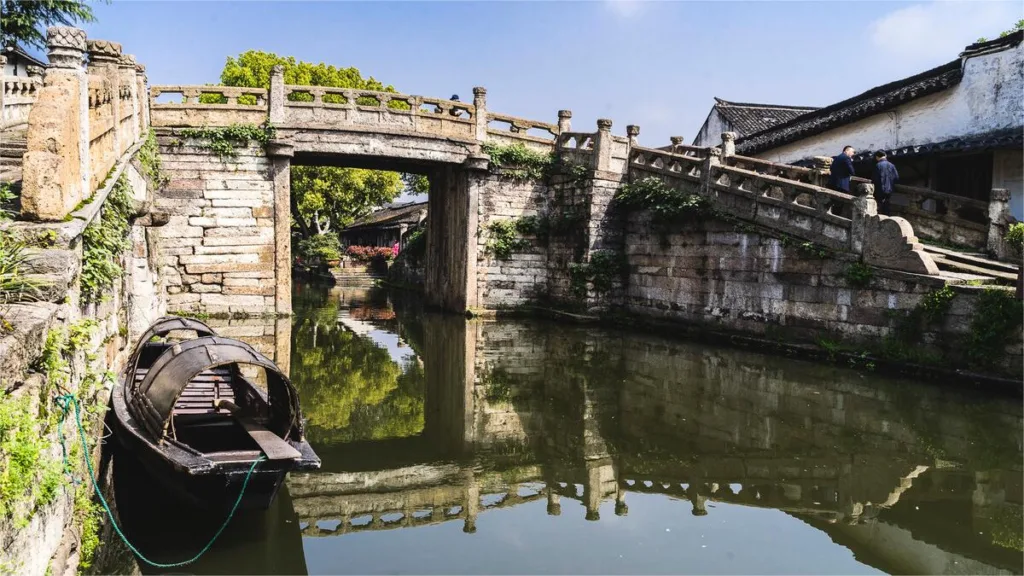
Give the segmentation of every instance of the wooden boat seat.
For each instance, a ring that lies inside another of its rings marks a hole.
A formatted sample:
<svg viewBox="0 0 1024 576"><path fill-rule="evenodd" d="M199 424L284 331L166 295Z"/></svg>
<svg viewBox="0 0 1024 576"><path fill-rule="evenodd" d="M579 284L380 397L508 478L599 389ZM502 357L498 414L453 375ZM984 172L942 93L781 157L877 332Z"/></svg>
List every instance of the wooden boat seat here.
<svg viewBox="0 0 1024 576"><path fill-rule="evenodd" d="M227 409L215 407L216 400L223 399L234 402L234 392L231 386L231 375L229 369L223 367L206 370L194 377L184 389L174 406L173 412L175 416L215 414L230 414ZM144 368L139 368L136 372L136 382L141 382L149 370Z"/></svg>

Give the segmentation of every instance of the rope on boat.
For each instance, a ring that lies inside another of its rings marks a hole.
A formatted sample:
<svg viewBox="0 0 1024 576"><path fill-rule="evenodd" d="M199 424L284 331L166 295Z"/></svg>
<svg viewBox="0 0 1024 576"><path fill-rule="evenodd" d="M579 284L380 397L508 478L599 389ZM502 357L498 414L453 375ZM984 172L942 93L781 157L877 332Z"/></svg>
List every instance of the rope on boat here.
<svg viewBox="0 0 1024 576"><path fill-rule="evenodd" d="M126 546L141 560L151 566L158 568L173 568L192 564L209 551L233 518L242 500L251 477L258 464L266 459L263 454L253 462L247 473L238 496L228 516L207 544L194 556L188 560L172 563L163 563L155 562L147 558L131 543L118 525L111 510L96 481L85 433L81 420L79 403L74 394L63 394L55 398L56 403L63 410L58 427L59 436L64 457L64 466L68 467L67 454L63 432L63 424L72 406L83 450L83 456L89 473L89 477L96 495L105 511L114 530Z"/></svg>

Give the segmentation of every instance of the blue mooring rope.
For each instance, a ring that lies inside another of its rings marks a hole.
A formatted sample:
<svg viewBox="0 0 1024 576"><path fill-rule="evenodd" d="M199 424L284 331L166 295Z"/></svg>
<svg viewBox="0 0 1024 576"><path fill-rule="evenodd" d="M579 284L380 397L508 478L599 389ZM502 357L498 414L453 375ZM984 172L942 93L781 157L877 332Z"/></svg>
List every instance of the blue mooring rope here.
<svg viewBox="0 0 1024 576"><path fill-rule="evenodd" d="M68 464L63 431L63 423L66 418L70 407L74 408L75 418L83 449L83 454L94 491L106 513L113 528L125 545L141 560L151 566L159 568L173 568L188 565L196 561L208 551L226 528L235 514L242 500L251 477L258 464L266 459L262 454L257 460L253 462L247 473L238 496L228 516L209 542L192 558L184 561L173 563L159 563L148 559L129 541L116 522L114 516L97 483L89 454L88 446L80 415L80 406L76 397L72 394L65 394L55 398L56 404L63 410L58 427L58 432L64 456L65 468Z"/></svg>

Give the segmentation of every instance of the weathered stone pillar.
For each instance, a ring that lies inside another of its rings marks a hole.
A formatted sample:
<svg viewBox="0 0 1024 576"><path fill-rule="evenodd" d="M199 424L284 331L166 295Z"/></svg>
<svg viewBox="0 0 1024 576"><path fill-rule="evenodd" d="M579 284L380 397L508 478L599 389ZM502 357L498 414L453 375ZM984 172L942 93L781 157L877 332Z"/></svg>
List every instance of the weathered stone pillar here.
<svg viewBox="0 0 1024 576"><path fill-rule="evenodd" d="M702 181L701 188L701 194L709 198L714 197L714 191L712 187L715 177L714 173L716 168L721 165L721 149L712 147L707 149L709 153L704 160L701 172L701 177Z"/></svg>
<svg viewBox="0 0 1024 576"><path fill-rule="evenodd" d="M611 132L612 122L610 119L598 119L597 122L598 131L595 137L593 158L595 170L602 171L609 171L611 164L611 149L613 144Z"/></svg>
<svg viewBox="0 0 1024 576"><path fill-rule="evenodd" d="M671 153L675 154L678 153L678 147L684 144L684 136L671 136L670 139L672 147Z"/></svg>
<svg viewBox="0 0 1024 576"><path fill-rule="evenodd" d="M722 139L721 154L723 162L727 164L729 163L729 158L736 155L736 149L735 144L736 136L736 132L724 132L720 135Z"/></svg>
<svg viewBox="0 0 1024 576"><path fill-rule="evenodd" d="M572 112L569 110L558 110L558 129L560 134L571 131L571 122Z"/></svg>
<svg viewBox="0 0 1024 576"><path fill-rule="evenodd" d="M466 481L465 509L466 515L464 522L463 532L471 534L476 532L476 527L475 522L479 511L480 499L480 487L471 468L464 473L464 477Z"/></svg>
<svg viewBox="0 0 1024 576"><path fill-rule="evenodd" d="M853 210L850 235L850 247L852 252L856 254L863 254L867 233L867 221L877 215L877 205L873 196L874 188L872 183L859 183L856 187L856 196L853 202Z"/></svg>
<svg viewBox="0 0 1024 576"><path fill-rule="evenodd" d="M127 142L122 142L123 148L122 153L140 140L141 130L138 120L141 94L138 89L135 68L136 64L134 56L130 54L124 54L119 61L119 73L121 86L130 93L129 99L126 100L126 104L130 102L132 114L130 124L122 135Z"/></svg>
<svg viewBox="0 0 1024 576"><path fill-rule="evenodd" d="M84 198L88 196L88 84L83 62L86 45L85 31L73 27L55 26L47 29L47 39L49 63L43 85L29 115L27 151L23 158L22 214L27 218L51 221L61 220Z"/></svg>
<svg viewBox="0 0 1024 576"><path fill-rule="evenodd" d="M150 102L149 93L147 87L147 80L144 65L136 63L135 68L137 89L140 100L140 114L138 120L140 128L140 132L147 131L150 125Z"/></svg>
<svg viewBox="0 0 1024 576"><path fill-rule="evenodd" d="M476 139L481 143L486 141L487 137L487 132L488 118L486 100L486 88L482 87L473 87L473 101L475 109L475 131Z"/></svg>
<svg viewBox="0 0 1024 576"><path fill-rule="evenodd" d="M284 70L283 65L274 65L271 70L269 96L268 94L269 120L270 124L277 124L284 122L285 110L285 93Z"/></svg>
<svg viewBox="0 0 1024 576"><path fill-rule="evenodd" d="M823 187L827 185L828 180L830 173L830 168L832 161L832 157L822 156L812 156L814 181L812 183L818 186Z"/></svg>
<svg viewBox="0 0 1024 576"><path fill-rule="evenodd" d="M1005 259L1011 256L1009 248L1004 238L1011 216L1009 206L1010 194L1008 189L991 189L988 213L989 226L987 240L987 250L998 258Z"/></svg>
<svg viewBox="0 0 1024 576"><path fill-rule="evenodd" d="M291 306L291 237L290 192L290 163L295 151L291 145L283 142L270 142L266 149L271 161L271 170L274 186L274 224L275 246L275 306L277 315L290 315L292 311Z"/></svg>
<svg viewBox="0 0 1024 576"><path fill-rule="evenodd" d="M109 87L111 98L110 108L113 122L112 139L110 150L116 158L123 150L120 132L120 85L119 64L122 54L122 48L119 43L103 40L89 40L87 43L89 59L88 73L104 77ZM105 155L108 150L104 150Z"/></svg>
<svg viewBox="0 0 1024 576"><path fill-rule="evenodd" d="M640 132L640 129L638 125L627 125L626 129L629 145L631 147L638 146L637 139Z"/></svg>
<svg viewBox="0 0 1024 576"><path fill-rule="evenodd" d="M548 483L546 488L547 502L547 514L553 516L559 516L561 513L560 496L557 491L558 487L557 483Z"/></svg>

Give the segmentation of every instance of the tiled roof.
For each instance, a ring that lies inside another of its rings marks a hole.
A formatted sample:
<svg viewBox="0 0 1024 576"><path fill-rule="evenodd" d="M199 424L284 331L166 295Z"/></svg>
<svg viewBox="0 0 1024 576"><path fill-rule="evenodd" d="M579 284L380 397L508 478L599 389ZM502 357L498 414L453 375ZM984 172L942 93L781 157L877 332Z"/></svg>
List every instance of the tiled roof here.
<svg viewBox="0 0 1024 576"><path fill-rule="evenodd" d="M990 150L1019 150L1024 148L1024 126L1015 128L1003 129L980 134L953 138L939 142L904 146L883 150L889 158L906 158L920 155L935 154L946 152L980 152ZM852 157L854 162L861 162L871 160L876 150L866 150ZM791 164L799 166L812 166L814 162L812 158L806 158Z"/></svg>
<svg viewBox="0 0 1024 576"><path fill-rule="evenodd" d="M27 60L30 65L45 67L48 65L44 62L26 52L21 46L14 44L15 45L8 46L2 49L2 52L6 55L15 55L23 59Z"/></svg>
<svg viewBox="0 0 1024 576"><path fill-rule="evenodd" d="M371 213L357 220L342 231L347 231L359 228L396 226L402 224L418 224L422 219L422 215L427 209L427 201L422 201L388 206L380 210Z"/></svg>
<svg viewBox="0 0 1024 576"><path fill-rule="evenodd" d="M871 116L909 101L946 89L959 83L962 78L961 61L958 59L916 75L871 89L859 95L815 111L798 116L787 122L765 131L738 139L736 145L737 152L746 155L752 155Z"/></svg>
<svg viewBox="0 0 1024 576"><path fill-rule="evenodd" d="M730 102L716 97L716 103L715 107L740 137L751 135L789 121L798 116L817 109L813 107Z"/></svg>

